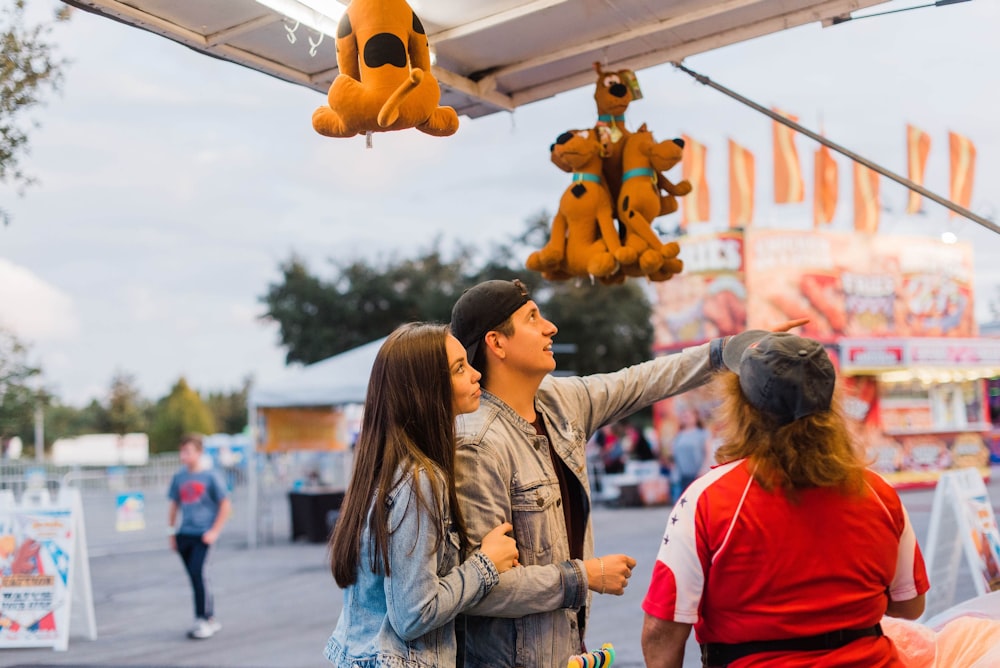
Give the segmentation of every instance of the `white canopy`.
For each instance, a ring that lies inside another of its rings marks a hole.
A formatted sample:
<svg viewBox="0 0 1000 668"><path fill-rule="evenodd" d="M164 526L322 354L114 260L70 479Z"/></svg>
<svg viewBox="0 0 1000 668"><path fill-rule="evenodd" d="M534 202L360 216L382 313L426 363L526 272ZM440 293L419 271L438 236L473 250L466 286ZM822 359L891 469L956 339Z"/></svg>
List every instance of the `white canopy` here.
<svg viewBox="0 0 1000 668"><path fill-rule="evenodd" d="M853 13L888 1L879 0L599 0L409 0L418 14L437 57L433 72L442 85L442 104L453 106L459 114L474 118L527 104L596 81L592 63L600 60L607 69L642 69L813 22L828 26L851 19ZM68 4L163 36L211 56L234 62L325 94L338 72L334 43L338 16L347 0L64 0Z"/></svg>
<svg viewBox="0 0 1000 668"><path fill-rule="evenodd" d="M364 402L369 378L375 357L385 340L384 337L310 365L290 371L286 376L274 382L252 389L250 396L250 404L258 408L329 406Z"/></svg>

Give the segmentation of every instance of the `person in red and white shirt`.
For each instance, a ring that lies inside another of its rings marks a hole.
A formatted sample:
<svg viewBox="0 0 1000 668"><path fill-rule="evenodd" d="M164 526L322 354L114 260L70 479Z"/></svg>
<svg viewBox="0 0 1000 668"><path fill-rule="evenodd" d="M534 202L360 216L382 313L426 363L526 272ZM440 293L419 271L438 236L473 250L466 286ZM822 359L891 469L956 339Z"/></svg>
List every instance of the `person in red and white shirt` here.
<svg viewBox="0 0 1000 668"><path fill-rule="evenodd" d="M643 652L648 668L681 668L687 638L693 625L706 667L880 667L903 666L890 639L883 635L878 621L885 615L914 619L922 615L928 583L924 562L905 509L892 486L866 467L851 439L838 401L834 398L835 370L821 343L790 334L749 331L727 340L722 354L728 371L717 378L723 443L716 456L720 464L689 487L672 509L644 603Z"/></svg>

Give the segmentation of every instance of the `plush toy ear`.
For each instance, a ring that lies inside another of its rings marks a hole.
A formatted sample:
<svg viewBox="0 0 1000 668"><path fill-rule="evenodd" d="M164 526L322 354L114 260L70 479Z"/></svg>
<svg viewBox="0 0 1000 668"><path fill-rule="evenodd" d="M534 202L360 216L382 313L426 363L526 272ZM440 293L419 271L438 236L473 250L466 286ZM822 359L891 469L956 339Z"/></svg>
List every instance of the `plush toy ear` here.
<svg viewBox="0 0 1000 668"><path fill-rule="evenodd" d="M599 61L595 61L593 64L595 71L598 75L599 76L603 76L604 72Z"/></svg>
<svg viewBox="0 0 1000 668"><path fill-rule="evenodd" d="M646 123L643 123L639 128L637 131L638 132L648 132Z"/></svg>

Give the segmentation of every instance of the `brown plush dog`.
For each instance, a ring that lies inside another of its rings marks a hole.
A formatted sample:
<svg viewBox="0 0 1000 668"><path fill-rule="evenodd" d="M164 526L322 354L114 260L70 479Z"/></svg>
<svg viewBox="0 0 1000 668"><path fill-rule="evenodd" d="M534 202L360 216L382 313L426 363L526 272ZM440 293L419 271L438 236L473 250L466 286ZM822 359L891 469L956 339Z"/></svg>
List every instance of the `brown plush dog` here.
<svg viewBox="0 0 1000 668"><path fill-rule="evenodd" d="M589 277L606 278L615 274L621 262L633 263L638 258L632 250L622 246L614 223L612 201L602 174L602 145L593 130L570 130L560 136L551 148L553 162L569 167L573 173L573 181L561 198L558 212L553 220L549 240L543 248L530 254L525 264L528 269L540 272L547 280L565 280L571 277Z"/></svg>
<svg viewBox="0 0 1000 668"><path fill-rule="evenodd" d="M625 143L630 134L625 125L625 112L634 98L633 88L627 83L635 78L632 70L604 71L599 62L594 62L594 68L598 76L594 97L597 106L598 120L595 129L601 138L605 151L603 170L613 201L617 201L622 175L622 154Z"/></svg>
<svg viewBox="0 0 1000 668"><path fill-rule="evenodd" d="M432 74L427 38L421 22L405 0L351 0L339 24L337 38L337 58L340 72L328 91L328 106L317 108L312 117L313 128L320 134L332 137L350 137L360 133L397 130L413 128L434 136L449 136L457 131L459 122L456 112L451 107L439 106L440 88Z"/></svg>
<svg viewBox="0 0 1000 668"><path fill-rule="evenodd" d="M636 132L631 134L625 143L622 154L623 176L617 204L618 219L624 229L625 245L637 251L639 272L624 271L630 275L645 275L662 280L682 269L681 261L676 259L680 249L676 243L663 244L652 227L652 221L657 216L675 211L678 207L675 195L686 195L692 187L685 180L675 185L660 173L676 166L682 158L683 140L675 139L657 142L644 123ZM667 183L668 195L660 196L660 182Z"/></svg>

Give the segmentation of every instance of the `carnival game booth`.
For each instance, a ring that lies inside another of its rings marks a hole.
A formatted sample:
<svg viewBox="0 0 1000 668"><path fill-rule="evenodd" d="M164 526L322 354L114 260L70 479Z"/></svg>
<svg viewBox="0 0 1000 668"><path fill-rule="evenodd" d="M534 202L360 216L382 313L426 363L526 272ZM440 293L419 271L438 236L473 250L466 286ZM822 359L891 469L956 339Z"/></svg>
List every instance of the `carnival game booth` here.
<svg viewBox="0 0 1000 668"><path fill-rule="evenodd" d="M985 441L993 426L989 409L990 389L1000 371L1000 340L979 338L974 316L973 252L969 243L948 244L924 237L792 230L750 229L679 238L685 272L655 286L654 331L656 352L665 354L748 328L770 329L774 324L797 317L811 318L799 333L823 342L842 379L846 409L874 466L896 486L933 485L943 470L974 466L988 477L989 451ZM687 405L696 410L711 433L712 402L704 389L657 404L654 414L661 445L668 446L677 432L676 414Z"/></svg>
<svg viewBox="0 0 1000 668"><path fill-rule="evenodd" d="M260 517L251 529L250 543L254 546L259 538L273 539L286 496L291 520L291 540L303 538L310 542L326 542L335 522L348 483L352 462L352 447L360 425L361 409L374 359L383 342L383 338L305 367L289 370L286 376L270 384L264 384L251 392L249 404L257 466L249 468L256 473L251 485L251 497L259 501L261 511L250 515Z"/></svg>

